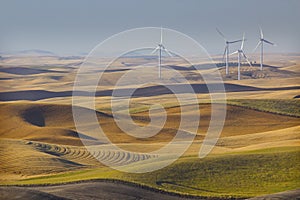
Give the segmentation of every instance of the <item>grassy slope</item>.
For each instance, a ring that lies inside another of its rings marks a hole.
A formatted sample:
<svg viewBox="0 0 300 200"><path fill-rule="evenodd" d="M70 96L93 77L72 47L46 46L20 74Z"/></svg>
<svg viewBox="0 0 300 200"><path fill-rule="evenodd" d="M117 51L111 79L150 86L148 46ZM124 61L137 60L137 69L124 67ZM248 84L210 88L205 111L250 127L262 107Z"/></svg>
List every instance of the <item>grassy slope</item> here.
<svg viewBox="0 0 300 200"><path fill-rule="evenodd" d="M269 193L273 193L281 191L299 188L300 185L298 181L300 177L299 171L300 167L294 164L299 162L299 151L293 151L287 152L283 151L279 153L258 152L246 154L228 155L209 158L202 160L191 158L182 161L174 166L173 170L166 170L160 178L175 184L175 185L169 184L167 188L173 190L187 191L192 194L199 194L199 193L210 196L228 195L233 196L240 196L244 197ZM190 188L177 187L175 183L190 187ZM195 188L200 189L198 191L192 188ZM177 175L181 173L181 177Z"/></svg>
<svg viewBox="0 0 300 200"><path fill-rule="evenodd" d="M285 115L289 116L300 117L300 100L296 99L227 99L227 104L232 105L243 107L260 111L268 112L272 113ZM150 107L147 105L140 105L130 110L130 113L134 114L147 111ZM171 103L173 104L164 104L164 107L167 108L178 107L178 104ZM201 102L200 105L210 103L209 101L202 100L202 104ZM215 103L222 103L217 101L216 101Z"/></svg>
<svg viewBox="0 0 300 200"><path fill-rule="evenodd" d="M291 116L300 117L300 101L296 99L289 100L285 99L229 99L231 100L227 100L227 103L231 105L241 106L244 107L257 110L268 112L285 115Z"/></svg>
<svg viewBox="0 0 300 200"><path fill-rule="evenodd" d="M183 157L170 166L155 172L140 175L138 174L126 174L106 168L98 168L43 177L27 179L9 183L12 184L50 184L95 179L117 179L136 183L160 189L179 193L205 196L226 197L248 197L272 193L299 188L300 184L298 180L300 179L300 166L296 164L300 162L300 153L299 149L288 147L282 147L280 148L275 148L241 153L210 156L204 159L200 159L196 157Z"/></svg>

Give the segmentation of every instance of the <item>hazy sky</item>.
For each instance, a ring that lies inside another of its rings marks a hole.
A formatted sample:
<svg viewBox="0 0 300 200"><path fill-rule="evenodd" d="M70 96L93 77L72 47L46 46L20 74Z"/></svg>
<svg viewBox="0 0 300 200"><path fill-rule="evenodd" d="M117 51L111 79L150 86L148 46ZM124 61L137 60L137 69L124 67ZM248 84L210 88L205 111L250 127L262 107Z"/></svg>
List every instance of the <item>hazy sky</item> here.
<svg viewBox="0 0 300 200"><path fill-rule="evenodd" d="M0 52L16 51L30 49L39 49L48 50L60 54L76 54L90 51L97 44L113 34L133 28L152 26L171 28L189 35L201 44L212 54L221 54L223 50L223 40L217 33L215 29L217 27L230 39L235 39L241 37L242 33L246 31L247 42L245 46L245 51L252 51L256 44L259 36L258 24L262 26L266 39L277 43L278 47L267 47L266 50L270 52L300 52L300 44L299 40L300 32L300 0L249 0L245 1L235 0L210 0L206 1L196 0L179 1L173 0L152 0L102 1L91 0L87 1L69 0L54 0L50 1L32 0L21 1L13 0L1 0L0 13Z"/></svg>

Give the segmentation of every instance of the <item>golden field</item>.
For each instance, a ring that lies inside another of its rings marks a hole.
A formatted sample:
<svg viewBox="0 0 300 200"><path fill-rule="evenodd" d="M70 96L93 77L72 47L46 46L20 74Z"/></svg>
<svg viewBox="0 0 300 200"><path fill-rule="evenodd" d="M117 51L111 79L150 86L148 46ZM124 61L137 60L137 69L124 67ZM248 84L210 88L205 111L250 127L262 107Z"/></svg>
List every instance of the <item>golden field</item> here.
<svg viewBox="0 0 300 200"><path fill-rule="evenodd" d="M130 114L136 124L144 127L150 123L149 112L150 105L158 103L164 106L167 116L167 121L157 135L149 138L135 138L123 132L116 123L111 113L109 92L112 88L108 86L99 87L98 94L95 98L97 119L109 139L119 147L127 151L128 153L101 150L101 145L108 145L90 136L77 132L72 113L72 90L77 70L83 60L79 58L66 59L55 57L8 57L0 61L0 154L0 184L5 185L48 184L98 179L110 179L126 181L164 191L198 196L226 198L245 198L300 188L299 180L300 142L300 104L299 100L300 90L300 55L276 55L270 54L265 62L269 64L262 73L257 66L252 67L242 66L242 80L236 81L236 67L230 67L230 76L224 76L224 68L218 68L223 77L227 96L226 119L220 138L210 154L204 159L197 158L211 119L211 104L209 95L203 86L205 84L201 78L197 78L197 72L182 63L168 62L169 66L181 67L180 72L194 87L199 102L200 120L197 133L179 129L180 115L193 116L196 112L191 105L184 105L186 113L182 113L177 101L173 95L162 88L150 85L140 89L139 95L131 100ZM186 137L193 133L195 138L192 144L180 159L167 168L143 175L118 172L103 165L96 159L127 164L139 162L143 165L159 165L151 162L152 156L151 152L160 148L172 140L177 131L185 131ZM114 70L105 73L105 82L114 82L124 73L123 69L131 69L128 63L146 62L142 59L132 61L133 57L114 62ZM88 152L81 142L82 137L89 146L98 145L92 153ZM88 108L79 108L85 114L94 112ZM216 108L224 102L215 102ZM202 73L210 73L205 68ZM177 173L186 174L179 177ZM128 89L135 85L127 85ZM163 113L155 112L158 116Z"/></svg>

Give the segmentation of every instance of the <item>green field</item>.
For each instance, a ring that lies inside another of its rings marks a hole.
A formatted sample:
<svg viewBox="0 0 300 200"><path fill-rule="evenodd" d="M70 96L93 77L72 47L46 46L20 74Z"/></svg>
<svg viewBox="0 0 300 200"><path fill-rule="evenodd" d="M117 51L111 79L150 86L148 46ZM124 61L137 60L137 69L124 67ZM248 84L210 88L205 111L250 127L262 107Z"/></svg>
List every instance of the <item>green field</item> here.
<svg viewBox="0 0 300 200"><path fill-rule="evenodd" d="M8 183L11 184L23 185L42 184L53 184L77 181L100 179L117 179L155 188L161 190L183 194L187 194L199 196L224 197L224 198L235 197L249 197L295 189L300 187L299 178L300 180L300 166L296 164L300 161L300 148L282 147L231 154L215 155L209 156L203 159L191 156L181 158L171 165L158 171L144 174L134 174L122 173L105 167L72 172L50 176L26 179Z"/></svg>
<svg viewBox="0 0 300 200"><path fill-rule="evenodd" d="M256 110L260 111L267 112L284 115L296 117L300 117L300 101L297 99L227 99L226 102L229 105L239 106L242 107ZM137 104L135 104L134 108L130 109L130 113L132 114L136 114L136 113L148 111L150 107L149 105ZM176 103L169 103L168 104L164 104L162 105L166 108L178 107L179 105ZM211 102L207 100L203 100L200 104L206 104L211 103ZM216 100L213 102L218 103L224 103L224 101L220 101Z"/></svg>
<svg viewBox="0 0 300 200"><path fill-rule="evenodd" d="M229 99L231 100L227 100L227 103L231 105L240 106L247 108L254 109L261 111L270 112L272 113L286 115L291 116L300 117L300 101L296 99Z"/></svg>

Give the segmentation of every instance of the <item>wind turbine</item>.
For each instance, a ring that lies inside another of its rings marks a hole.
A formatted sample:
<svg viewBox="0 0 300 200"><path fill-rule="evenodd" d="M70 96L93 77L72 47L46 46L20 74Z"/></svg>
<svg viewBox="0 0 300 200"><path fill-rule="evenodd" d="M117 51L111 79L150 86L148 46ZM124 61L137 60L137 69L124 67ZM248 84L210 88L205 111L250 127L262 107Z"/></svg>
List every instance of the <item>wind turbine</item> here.
<svg viewBox="0 0 300 200"><path fill-rule="evenodd" d="M243 40L228 41L222 32L217 28L216 27L217 32L222 36L225 42L225 48L223 56L223 61L225 56L226 68L226 75L230 74L229 73L228 63L229 61L229 45L235 43L240 42Z"/></svg>
<svg viewBox="0 0 300 200"><path fill-rule="evenodd" d="M264 39L263 31L262 30L260 26L260 39L257 45L253 51L254 53L256 50L259 46L259 45L261 46L260 57L260 70L263 70L263 46L264 42L271 45L275 46L275 44L271 42Z"/></svg>
<svg viewBox="0 0 300 200"><path fill-rule="evenodd" d="M161 78L161 72L162 56L162 51L165 51L168 55L172 57L172 54L166 49L162 43L163 43L163 30L161 26L160 42L157 47L153 50L151 54L153 54L158 51L159 52L158 55L158 77Z"/></svg>
<svg viewBox="0 0 300 200"><path fill-rule="evenodd" d="M240 80L240 73L241 61L241 57L242 55L251 67L252 67L252 66L250 62L245 54L243 50L244 44L244 40L245 42L244 38L245 34L243 34L243 38L240 49L239 49L231 54L229 55L232 55L237 54L238 56L238 80Z"/></svg>

